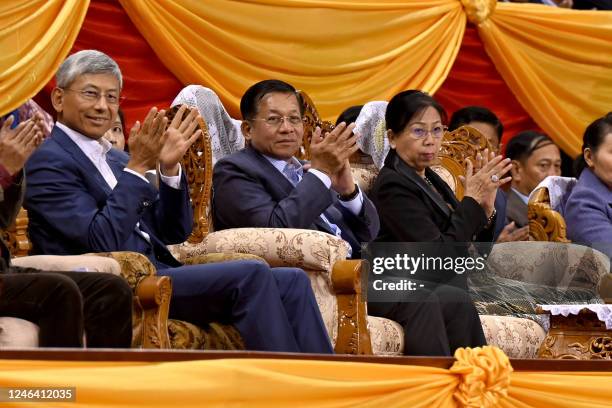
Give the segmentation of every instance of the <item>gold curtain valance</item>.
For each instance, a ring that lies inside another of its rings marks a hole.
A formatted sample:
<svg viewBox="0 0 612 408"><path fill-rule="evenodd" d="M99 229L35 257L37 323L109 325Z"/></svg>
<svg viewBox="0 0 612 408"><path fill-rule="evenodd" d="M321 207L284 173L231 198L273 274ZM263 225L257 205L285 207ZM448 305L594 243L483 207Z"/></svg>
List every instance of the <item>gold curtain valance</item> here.
<svg viewBox="0 0 612 408"><path fill-rule="evenodd" d="M199 1L195 0L148 2L120 0L131 19L167 67L185 84L195 83L214 88L234 116L238 116L239 99L248 87L259 80L274 78L285 80L300 89L305 89L316 102L319 110L326 119L333 119L343 108L373 100L387 99L403 89L416 88L435 93L446 77L458 52L466 22L461 3L455 0L417 1L309 1L269 0L230 2L222 0Z"/></svg>
<svg viewBox="0 0 612 408"><path fill-rule="evenodd" d="M418 366L330 361L271 359L230 359L153 363L127 362L92 362L0 360L0 387L76 387L76 402L67 402L64 406L96 408L118 406L151 408L172 406L191 407L243 406L269 408L294 406L320 408L343 407L423 408L438 407L548 407L587 408L608 407L612 397L611 372L514 372L507 358L498 348L486 347L474 349L459 349L455 355L457 362L449 369Z"/></svg>
<svg viewBox="0 0 612 408"><path fill-rule="evenodd" d="M567 10L548 6L525 4L500 3L492 17L478 27L485 48L501 75L524 108L541 128L567 153L576 156L580 151L585 127L594 120L612 110L612 12Z"/></svg>
<svg viewBox="0 0 612 408"><path fill-rule="evenodd" d="M78 34L89 5L89 0L24 0L20 1L4 1L0 3L0 115L14 110L38 92L50 80L61 63L67 56Z"/></svg>

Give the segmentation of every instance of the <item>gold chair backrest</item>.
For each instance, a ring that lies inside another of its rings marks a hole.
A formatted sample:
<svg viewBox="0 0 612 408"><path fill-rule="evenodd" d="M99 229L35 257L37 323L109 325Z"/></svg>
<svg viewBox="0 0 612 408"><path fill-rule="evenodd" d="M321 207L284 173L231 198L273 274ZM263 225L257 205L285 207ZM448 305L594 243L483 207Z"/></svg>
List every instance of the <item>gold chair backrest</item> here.
<svg viewBox="0 0 612 408"><path fill-rule="evenodd" d="M212 186L212 153L210 136L207 125L204 119L199 119L198 128L202 131L202 135L192 144L185 154L181 162L184 169L189 187L189 192L192 203L194 214L194 219L193 230L187 241L191 243L200 243L212 228L211 198ZM168 109L166 114L170 122L180 107L179 106Z"/></svg>
<svg viewBox="0 0 612 408"><path fill-rule="evenodd" d="M310 144L314 130L318 126L322 129L323 133L328 132L334 129L334 125L331 122L322 120L312 100L306 92L301 90L297 92L299 101L303 104L304 132L301 149L296 156L298 159L305 160L310 160Z"/></svg>
<svg viewBox="0 0 612 408"><path fill-rule="evenodd" d="M562 215L551 208L549 190L545 187L540 187L533 192L529 200L528 205L529 234L530 240L537 241L543 241L569 243L571 241L567 239L566 223Z"/></svg>
<svg viewBox="0 0 612 408"><path fill-rule="evenodd" d="M483 153L485 149L493 150L493 147L487 139L476 129L468 126L463 126L451 132L448 132L444 135L438 156L438 164L431 167L437 174L444 179L454 192L458 200L462 200L464 193L464 187L460 180L459 176L465 176L468 157L474 164L478 153Z"/></svg>

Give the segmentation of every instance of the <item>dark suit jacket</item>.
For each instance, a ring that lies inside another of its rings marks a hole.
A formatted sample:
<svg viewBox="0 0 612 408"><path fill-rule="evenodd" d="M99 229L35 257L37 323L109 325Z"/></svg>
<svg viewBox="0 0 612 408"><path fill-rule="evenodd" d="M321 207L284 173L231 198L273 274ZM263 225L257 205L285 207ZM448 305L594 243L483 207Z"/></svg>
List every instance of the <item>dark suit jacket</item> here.
<svg viewBox="0 0 612 408"><path fill-rule="evenodd" d="M590 169L586 168L582 172L576 185L572 190L566 202L564 216L567 227L568 238L578 243L591 244L612 258L612 192Z"/></svg>
<svg viewBox="0 0 612 408"><path fill-rule="evenodd" d="M385 163L373 185L371 196L378 210L381 222L381 230L377 240L383 242L456 242L491 241L493 236L493 228L483 229L487 221L486 214L480 205L471 197L464 197L460 203L450 188L432 169L426 169L426 176L442 194L441 196L433 191L422 178L395 153L393 148L386 157Z"/></svg>
<svg viewBox="0 0 612 408"><path fill-rule="evenodd" d="M497 239L505 226L506 226L506 215L507 201L507 197L506 193L502 190L498 189L495 200L494 206L497 212L495 225L494 232L494 240L498 240Z"/></svg>
<svg viewBox="0 0 612 408"><path fill-rule="evenodd" d="M320 217L322 213L341 229L342 238L351 245L354 258L360 255L360 242L371 242L379 231L379 224L375 207L365 195L361 213L357 217L339 203L336 193L326 188L315 175L306 173L300 183L295 187L263 156L252 148L248 147L224 158L215 164L213 176L213 216L215 229L247 227L267 227L312 229L332 233L329 227Z"/></svg>
<svg viewBox="0 0 612 408"><path fill-rule="evenodd" d="M528 205L511 189L508 193L507 199L506 212L507 223L514 221L516 226L520 228L528 225Z"/></svg>
<svg viewBox="0 0 612 408"><path fill-rule="evenodd" d="M88 252L121 251L133 251L143 253L156 265L160 263L172 266L180 266L179 262L170 254L164 245L184 242L192 228L193 217L184 173L180 189L173 189L162 182L159 191L138 176L123 171L128 159L128 155L113 148L107 155L107 160L118 182L112 191L101 174L77 145L61 130L56 126L50 135L25 164L28 177L25 205L29 215L29 232L33 245L33 252L37 254L80 254ZM151 244L134 230L139 221L141 230L150 234Z"/></svg>

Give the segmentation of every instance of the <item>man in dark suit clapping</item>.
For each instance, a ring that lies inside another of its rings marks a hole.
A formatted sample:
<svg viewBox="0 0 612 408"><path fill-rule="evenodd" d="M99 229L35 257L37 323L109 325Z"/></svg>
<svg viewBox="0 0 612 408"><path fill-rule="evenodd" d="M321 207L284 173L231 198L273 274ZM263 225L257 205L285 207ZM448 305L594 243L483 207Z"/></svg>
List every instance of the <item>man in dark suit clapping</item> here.
<svg viewBox="0 0 612 408"><path fill-rule="evenodd" d="M213 213L215 228L257 227L301 228L323 231L341 237L349 244L352 257L360 256L360 242L369 242L375 238L379 229L379 222L375 207L354 182L348 158L357 150L356 139L352 132L354 124L341 123L330 133L322 135L319 128L314 132L311 145L311 161L307 166L294 157L300 146L303 136L302 105L294 87L280 80L265 80L254 85L243 95L240 106L243 119L241 128L248 144L246 148L219 161L214 168L213 183Z"/></svg>

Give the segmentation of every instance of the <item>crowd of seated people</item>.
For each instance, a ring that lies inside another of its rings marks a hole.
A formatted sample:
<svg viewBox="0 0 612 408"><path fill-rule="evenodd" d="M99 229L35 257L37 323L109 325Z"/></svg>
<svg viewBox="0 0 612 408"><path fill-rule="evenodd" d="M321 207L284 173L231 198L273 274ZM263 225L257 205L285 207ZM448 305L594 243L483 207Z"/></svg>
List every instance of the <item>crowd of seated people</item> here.
<svg viewBox="0 0 612 408"><path fill-rule="evenodd" d="M449 122L445 109L431 95L415 90L400 92L389 101L352 107L342 113L332 131L313 130L309 163L295 158L304 136L303 104L294 86L280 80L263 80L249 87L240 101L241 121L231 118L214 92L199 85L188 85L172 102L181 107L169 124L164 111L152 108L145 119L133 126L125 149L124 118L118 106L123 85L120 69L113 59L98 51L86 50L69 56L58 70L51 100L58 118L48 139L27 154L25 206L29 213L29 233L35 254L79 254L93 252L132 251L144 254L162 275L173 279L170 317L202 326L217 320L235 325L249 350L329 353L334 352L306 274L299 268L272 268L260 262L246 260L198 265L183 265L168 252L167 245L184 242L192 229L193 215L181 158L200 134L197 126L198 114L207 121L214 155L212 213L215 230L244 227L300 228L321 231L340 237L346 243L349 257L361 258L362 243L427 242L446 244L527 240L527 196L545 176L560 174L559 150L548 136L530 131L515 136L506 148L506 159L496 153L504 127L494 113L482 107L468 107L454 113ZM457 347L486 345L479 317L481 305L494 298L512 316L532 313L536 303L591 302L594 295L588 291L562 291L481 275L438 273L425 280L431 284L410 301L368 302L369 313L398 321L404 329L405 355L451 355ZM435 162L448 124L453 129L467 124L486 136L494 151L486 151L467 165L464 198L459 202L448 185L430 168ZM602 190L601 214L611 221L605 190L609 195L610 115L586 129L583 151L588 168L583 172L573 201L578 212L591 198L578 194L596 184ZM359 139L370 137L355 130L361 115L383 115L372 123L383 126L384 143L379 143L381 170L370 193L363 192L352 176L350 159L360 148ZM89 345L101 344L126 348L130 344L118 336L115 343L95 342L96 326L88 327L89 292L81 287L89 273L62 273L77 283L85 314L74 319L77 330L69 330L73 339L85 328ZM572 229L569 217L567 230L582 241L602 240L611 231L586 226ZM48 274L38 274L37 286L60 287ZM130 313L123 309L124 319L113 322L130 328ZM14 299L0 292L0 309ZM50 317L46 315L30 315L38 323ZM511 301L521 298L527 305L514 305ZM20 201L12 200L12 208L19 208ZM501 190L506 183L510 186L507 194ZM131 302L131 293L121 299Z"/></svg>
<svg viewBox="0 0 612 408"><path fill-rule="evenodd" d="M116 149L103 137L117 115L122 83L121 71L115 61L99 51L85 50L71 55L61 65L56 76L57 85L52 92L52 103L58 117L50 137L32 155L25 166L29 179L24 203L29 215L29 232L34 254L78 254L91 252L132 251L144 254L156 268L158 274L173 278L169 316L201 326L212 320L232 323L241 334L248 350L329 353L333 351L308 279L304 271L296 268L271 268L258 261L241 261L184 266L172 256L165 245L184 242L191 230L193 219L185 175L179 161L202 131L196 129L198 112L183 105L169 124L163 110L152 108L143 122L137 122L131 130L129 139L130 155ZM158 189L149 182L144 174L155 168L160 179Z"/></svg>

